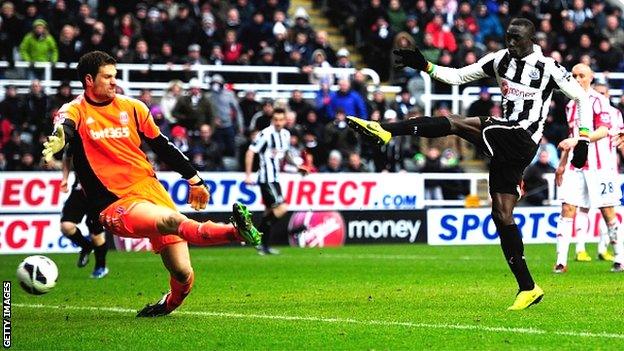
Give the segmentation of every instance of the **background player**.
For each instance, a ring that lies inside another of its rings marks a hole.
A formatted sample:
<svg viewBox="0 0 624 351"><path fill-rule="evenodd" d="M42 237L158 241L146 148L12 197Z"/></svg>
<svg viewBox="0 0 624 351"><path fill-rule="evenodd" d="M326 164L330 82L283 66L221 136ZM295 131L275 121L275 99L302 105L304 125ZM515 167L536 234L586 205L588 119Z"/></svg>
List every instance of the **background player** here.
<svg viewBox="0 0 624 351"><path fill-rule="evenodd" d="M587 103L587 95L569 73L552 59L543 56L539 47L533 44L535 29L532 22L523 18L517 18L511 21L506 33L507 48L484 56L478 62L460 69L439 66L427 61L419 50L402 49L394 51L397 64L425 71L435 79L448 84L460 85L486 77L495 77L501 89L504 118L486 117L461 118L460 116L420 117L393 123L368 122L354 117L347 118L353 128L383 144L387 143L392 136L415 135L426 137L440 137L450 135L457 135L485 150L491 158L489 177L489 188L492 201L492 218L496 226L505 258L517 281L519 288L515 301L509 310L522 310L540 301L544 292L533 280L526 264L521 234L513 219L513 211L520 196L520 184L524 170L533 158L540 140L553 89L559 88L570 98L577 101L582 119L581 134L572 163L580 168L586 160L591 112Z"/></svg>
<svg viewBox="0 0 624 351"><path fill-rule="evenodd" d="M584 64L576 64L572 70L573 76L588 94L593 114L593 124L594 130L590 135L590 142L587 162L580 170L567 163L568 155L576 143L579 120L577 106L574 101L570 101L566 107L566 114L570 129L570 138L564 140L559 145L562 150L561 160L556 172L556 183L560 188L558 193L562 195L562 210L560 219L557 225L557 260L553 270L554 274L567 272L568 249L575 226L580 226L577 236L576 259L580 261L590 261L591 257L587 253L585 249L585 239L589 226L588 212L590 207L595 207L599 208L607 224L609 236L615 237L619 227L619 222L616 215L614 206L620 204L621 192L617 185L618 167L618 155L614 144L608 136L615 122L615 115L608 99L590 86L594 76L590 67ZM604 259L610 258L606 254L606 247L599 245L599 258ZM577 212L578 206L582 209Z"/></svg>
<svg viewBox="0 0 624 351"><path fill-rule="evenodd" d="M82 268L88 264L90 251L94 251L95 261L95 265L91 277L97 279L105 277L109 272L106 266L106 259L107 247L104 229L99 221L97 214L87 213L88 203L77 176L71 188L71 192L62 209L61 226L61 232L73 242L81 248L77 265ZM68 179L70 173L72 161L70 147L68 146L63 157L62 168L63 177L61 184L61 191L66 193L69 192ZM90 234L91 241L86 240L77 224L81 223L82 219L86 214L86 224Z"/></svg>
<svg viewBox="0 0 624 351"><path fill-rule="evenodd" d="M138 100L121 95L116 95L116 60L102 51L92 51L80 57L77 70L85 92L59 109L60 124L55 125L55 132L44 145L43 154L47 162L51 160L54 154L62 150L67 142L72 142L74 169L84 189L90 206L89 210L99 214L100 221L109 232L120 236L149 238L155 251L160 254L164 265L170 273L170 291L156 304L147 306L138 313L138 317L151 317L169 314L181 304L192 288L194 278L187 241L197 245L210 245L243 240L255 245L259 244L261 235L251 223L251 215L243 205L234 204L232 224L225 224L208 221L200 223L180 213L167 192L155 176L154 171L145 154L140 148L142 141L146 142L157 155L189 182L188 202L194 210L204 209L209 199L209 193L203 181L186 157L162 135L146 105Z"/></svg>
<svg viewBox="0 0 624 351"><path fill-rule="evenodd" d="M258 174L258 180L265 209L261 222L258 229L263 233L261 244L257 248L260 255L272 254L279 254L279 251L269 246L270 240L271 226L287 212L288 208L284 202L278 177L279 176L282 159L296 167L301 174L307 174L307 168L297 165L289 151L290 145L290 132L284 128L286 121L286 114L284 108L275 108L271 118L271 125L261 131L256 136L246 152L245 162L246 184L253 184L251 176L254 155L258 153L260 160Z"/></svg>

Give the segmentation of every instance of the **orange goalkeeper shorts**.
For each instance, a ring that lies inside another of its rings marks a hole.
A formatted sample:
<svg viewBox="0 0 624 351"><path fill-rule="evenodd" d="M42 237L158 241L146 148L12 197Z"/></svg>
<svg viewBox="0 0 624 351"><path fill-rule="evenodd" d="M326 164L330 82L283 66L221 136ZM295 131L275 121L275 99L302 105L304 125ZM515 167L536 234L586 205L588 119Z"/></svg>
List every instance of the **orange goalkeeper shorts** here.
<svg viewBox="0 0 624 351"><path fill-rule="evenodd" d="M174 234L163 234L159 233L156 223L156 218L153 213L148 214L132 212L132 208L138 203L147 202L170 209L177 210L170 196L162 185L156 178L148 177L134 185L129 192L103 210L100 214L100 221L105 228L115 235L134 238L149 238L154 251L158 253L164 246L174 244L185 240Z"/></svg>

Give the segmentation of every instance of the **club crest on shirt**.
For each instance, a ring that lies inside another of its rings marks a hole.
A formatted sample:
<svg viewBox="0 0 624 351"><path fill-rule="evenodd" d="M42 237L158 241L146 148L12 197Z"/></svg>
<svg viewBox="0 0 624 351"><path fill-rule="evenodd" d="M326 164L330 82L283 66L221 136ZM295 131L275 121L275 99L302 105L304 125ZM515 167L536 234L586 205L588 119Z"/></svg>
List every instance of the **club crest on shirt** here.
<svg viewBox="0 0 624 351"><path fill-rule="evenodd" d="M531 80L536 80L540 78L540 73L538 69L536 68L532 68L528 73L529 78L533 79Z"/></svg>
<svg viewBox="0 0 624 351"><path fill-rule="evenodd" d="M119 116L119 120L122 126L123 124L124 126L128 124L129 118L128 113L124 111L122 111Z"/></svg>

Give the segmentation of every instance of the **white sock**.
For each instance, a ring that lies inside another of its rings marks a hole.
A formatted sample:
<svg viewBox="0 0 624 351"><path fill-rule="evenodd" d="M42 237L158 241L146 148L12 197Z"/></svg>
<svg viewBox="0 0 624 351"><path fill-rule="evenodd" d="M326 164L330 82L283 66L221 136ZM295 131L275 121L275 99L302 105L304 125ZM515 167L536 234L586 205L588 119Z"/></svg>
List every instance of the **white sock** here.
<svg viewBox="0 0 624 351"><path fill-rule="evenodd" d="M557 226L557 243L556 247L557 253L557 264L567 265L567 261L570 241L573 228L573 218L567 218L563 217L559 219Z"/></svg>
<svg viewBox="0 0 624 351"><path fill-rule="evenodd" d="M587 213L581 211L577 211L576 216L574 223L576 234L576 253L582 252L586 251L585 245L589 231L589 217Z"/></svg>
<svg viewBox="0 0 624 351"><path fill-rule="evenodd" d="M607 230L603 231L601 229L600 236L600 240L598 244L598 253L603 254L607 252L608 246L611 241L610 236L616 237L619 226L619 222L617 218L615 218L609 223L607 223Z"/></svg>
<svg viewBox="0 0 624 351"><path fill-rule="evenodd" d="M616 239L613 245L615 258L614 259L614 263L617 263L624 264L624 226L620 225L619 224L617 231Z"/></svg>

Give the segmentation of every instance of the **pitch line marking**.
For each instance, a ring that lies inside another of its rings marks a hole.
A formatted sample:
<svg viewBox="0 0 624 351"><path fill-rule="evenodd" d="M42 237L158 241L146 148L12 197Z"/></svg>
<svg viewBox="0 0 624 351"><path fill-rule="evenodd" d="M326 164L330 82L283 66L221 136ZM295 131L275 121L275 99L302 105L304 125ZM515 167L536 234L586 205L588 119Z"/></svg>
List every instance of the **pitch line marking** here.
<svg viewBox="0 0 624 351"><path fill-rule="evenodd" d="M267 315L259 314L248 314L224 312L192 311L176 311L175 314L209 317L220 317L244 319L259 319L285 321L303 321L329 323L356 324L363 325L391 326L424 329L424 328L433 329L476 330L477 331L499 333L499 332L517 334L550 335L576 337L599 338L624 339L624 334L569 331L550 331L541 329L531 328L497 327L474 325L421 323L411 322L372 320L360 320L348 318L332 318L308 316ZM17 307L41 309L76 310L83 311L100 311L120 313L136 314L138 310L117 307L73 306L48 305L38 304L28 304L14 303L13 306Z"/></svg>

